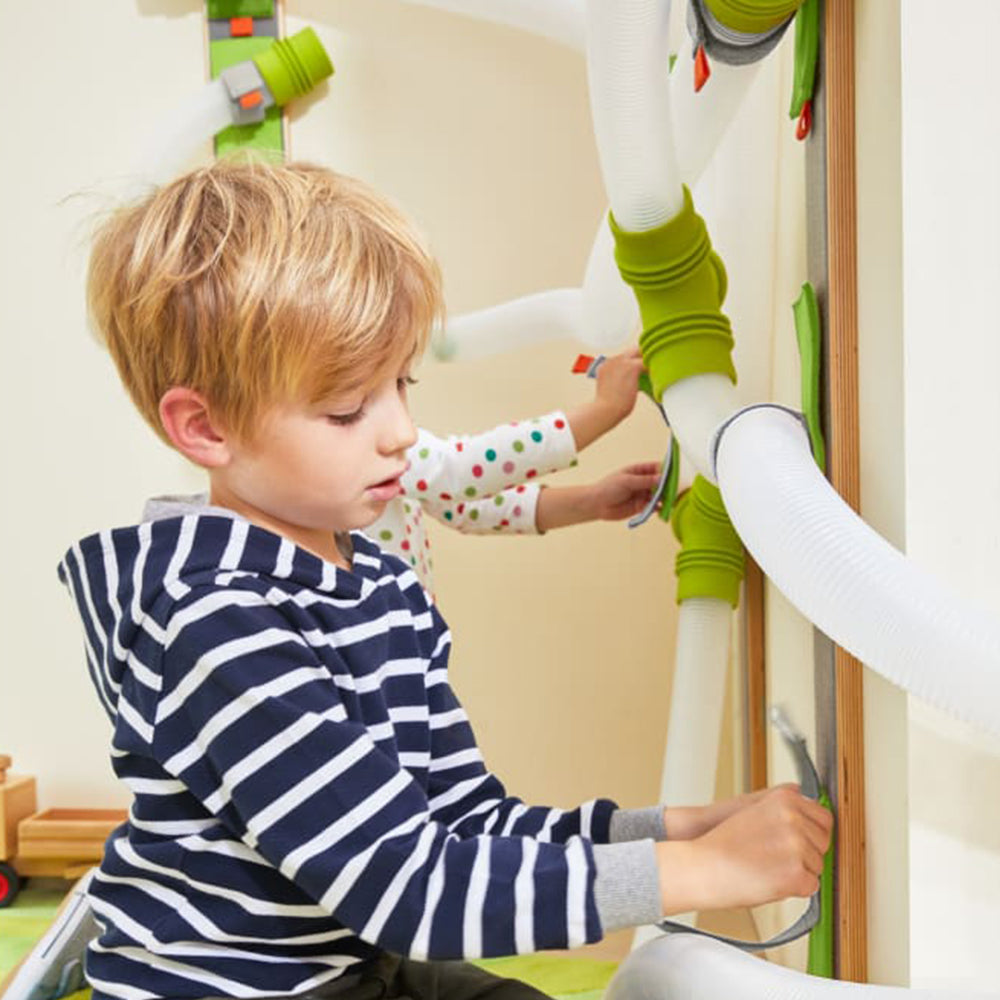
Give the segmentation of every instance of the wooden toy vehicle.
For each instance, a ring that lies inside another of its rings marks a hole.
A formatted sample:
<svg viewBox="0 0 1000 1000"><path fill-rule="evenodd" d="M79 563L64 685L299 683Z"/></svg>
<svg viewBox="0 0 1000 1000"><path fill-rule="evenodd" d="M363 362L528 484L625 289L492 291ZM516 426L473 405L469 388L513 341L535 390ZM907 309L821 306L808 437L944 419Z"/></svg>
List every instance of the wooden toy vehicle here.
<svg viewBox="0 0 1000 1000"><path fill-rule="evenodd" d="M17 895L23 878L31 876L54 876L70 879L78 878L102 858L105 839L128 817L126 811L110 809L58 808L38 811L35 777L9 774L11 757L0 754L0 908L8 906Z"/></svg>

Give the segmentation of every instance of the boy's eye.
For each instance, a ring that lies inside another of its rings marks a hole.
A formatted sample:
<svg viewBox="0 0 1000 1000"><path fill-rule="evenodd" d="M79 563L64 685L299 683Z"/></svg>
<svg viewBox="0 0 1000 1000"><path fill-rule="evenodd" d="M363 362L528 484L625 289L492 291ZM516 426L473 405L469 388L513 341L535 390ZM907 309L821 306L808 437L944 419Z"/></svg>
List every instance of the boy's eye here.
<svg viewBox="0 0 1000 1000"><path fill-rule="evenodd" d="M336 425L345 426L355 423L360 420L364 413L364 407L362 406L354 411L344 414L326 414L328 421Z"/></svg>
<svg viewBox="0 0 1000 1000"><path fill-rule="evenodd" d="M397 378L397 387L400 392L403 392L408 387L416 385L418 380L408 375Z"/></svg>

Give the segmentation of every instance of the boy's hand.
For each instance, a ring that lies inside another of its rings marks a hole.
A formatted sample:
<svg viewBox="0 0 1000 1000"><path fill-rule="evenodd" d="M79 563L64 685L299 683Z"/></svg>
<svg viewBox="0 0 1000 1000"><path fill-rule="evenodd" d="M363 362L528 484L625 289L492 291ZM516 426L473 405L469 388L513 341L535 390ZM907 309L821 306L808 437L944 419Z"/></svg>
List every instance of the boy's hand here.
<svg viewBox="0 0 1000 1000"><path fill-rule="evenodd" d="M667 840L690 840L701 836L735 813L757 801L774 789L764 789L701 806L664 807L664 822ZM790 784L776 787L785 787L795 790L797 786Z"/></svg>
<svg viewBox="0 0 1000 1000"><path fill-rule="evenodd" d="M635 347L608 358L599 367L595 378L596 386L594 400L566 413L578 452L581 451L628 416L634 408L639 390L639 378L644 366L639 347Z"/></svg>
<svg viewBox="0 0 1000 1000"><path fill-rule="evenodd" d="M690 840L657 843L662 906L665 914L738 906L753 906L793 896L805 898L816 891L832 829L833 818L825 808L801 795L793 786L782 786L765 791L702 835Z"/></svg>

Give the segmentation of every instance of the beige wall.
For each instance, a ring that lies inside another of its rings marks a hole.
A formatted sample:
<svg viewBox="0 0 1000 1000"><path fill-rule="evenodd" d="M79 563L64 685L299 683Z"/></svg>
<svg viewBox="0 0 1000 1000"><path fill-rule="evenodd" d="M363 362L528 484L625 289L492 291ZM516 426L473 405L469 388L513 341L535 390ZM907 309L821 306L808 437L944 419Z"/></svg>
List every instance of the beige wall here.
<svg viewBox="0 0 1000 1000"><path fill-rule="evenodd" d="M1000 7L986 0L966 4L963 16L977 28L963 39L962 73L952 73L941 49L941 34L949 28L945 10L928 0L908 0L902 6L904 272L906 411L906 540L910 556L995 617L1000 605L1000 583L996 570L1000 548L996 516L1000 501L1000 470L994 446L1000 411L996 376L1000 363L996 295L1000 256L996 236L1000 223L997 177L1000 169L1000 123L993 112L996 84L991 40L1000 29ZM985 990L996 988L996 933L1000 919L1000 741L913 702L910 727L910 833L912 976L914 986L958 985Z"/></svg>
<svg viewBox="0 0 1000 1000"><path fill-rule="evenodd" d="M2 581L4 690L0 697L0 750L13 753L18 769L38 775L44 804L124 803L107 764L108 727L89 688L76 616L54 573L66 545L99 527L133 521L148 494L198 488L200 478L158 443L133 414L102 352L88 339L83 322L82 287L86 218L105 203L90 190L112 190L150 124L204 80L201 3L105 0L98 25L91 8L61 0L43 30L30 6L5 3L0 63L5 93L20 97L8 105L8 136L18 154L2 158L2 208L3 456L6 473L2 543L10 569ZM388 2L303 2L288 2L288 31L309 23L318 31L338 70L330 84L290 117L292 153L365 177L399 200L425 227L444 266L449 308L460 312L538 289L579 283L604 202L591 133L583 61L578 55L516 32ZM478 727L488 758L516 792L534 800L570 805L593 795L615 795L626 806L653 802L658 784L673 644L673 541L669 531L656 522L637 532L609 523L528 539L475 538L434 531L438 598L455 631L454 680ZM568 370L580 346L563 342L485 362L449 367L425 363L413 403L419 420L438 432L475 430L587 399L593 386ZM644 403L631 423L595 446L561 481L587 481L628 461L659 458L666 444L658 415ZM33 40L41 32L51 73L39 74Z"/></svg>

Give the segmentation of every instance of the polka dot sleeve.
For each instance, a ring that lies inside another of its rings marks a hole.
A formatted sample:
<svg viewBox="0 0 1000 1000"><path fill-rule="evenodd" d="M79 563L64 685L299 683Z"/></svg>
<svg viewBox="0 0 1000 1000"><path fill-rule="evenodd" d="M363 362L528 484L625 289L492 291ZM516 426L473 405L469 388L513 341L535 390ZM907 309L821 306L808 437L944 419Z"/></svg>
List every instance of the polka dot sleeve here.
<svg viewBox="0 0 1000 1000"><path fill-rule="evenodd" d="M458 504L488 498L543 475L568 467L576 463L576 446L565 415L558 411L541 417L503 425L481 434L440 438L423 429L419 430L417 442L409 451L410 468L402 480L406 497L418 501L428 513L447 523L444 512L449 509L454 512Z"/></svg>
<svg viewBox="0 0 1000 1000"><path fill-rule="evenodd" d="M426 505L427 512L441 522L463 533L474 534L505 533L510 534L537 534L536 519L536 510L540 488L536 483L518 485L489 497L443 505Z"/></svg>

